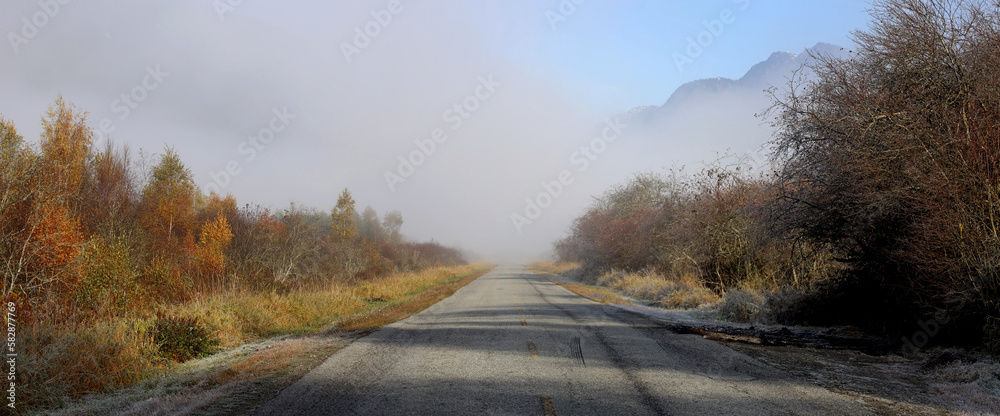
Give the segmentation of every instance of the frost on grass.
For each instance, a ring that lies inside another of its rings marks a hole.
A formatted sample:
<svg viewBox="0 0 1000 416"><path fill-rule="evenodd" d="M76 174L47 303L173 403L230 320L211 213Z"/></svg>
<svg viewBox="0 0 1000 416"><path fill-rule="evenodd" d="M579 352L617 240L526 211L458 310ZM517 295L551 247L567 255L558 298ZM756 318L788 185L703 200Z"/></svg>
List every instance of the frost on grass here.
<svg viewBox="0 0 1000 416"><path fill-rule="evenodd" d="M956 361L933 370L931 379L936 380L930 383L930 388L938 395L940 399L949 403L962 414L969 415L975 415L1000 414L1000 363L991 358L972 363Z"/></svg>

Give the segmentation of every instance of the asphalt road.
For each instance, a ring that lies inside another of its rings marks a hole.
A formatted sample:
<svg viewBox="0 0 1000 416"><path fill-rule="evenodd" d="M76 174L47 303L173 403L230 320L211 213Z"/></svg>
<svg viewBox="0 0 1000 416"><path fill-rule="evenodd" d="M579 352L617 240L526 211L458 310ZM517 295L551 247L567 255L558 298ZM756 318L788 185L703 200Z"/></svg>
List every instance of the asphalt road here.
<svg viewBox="0 0 1000 416"><path fill-rule="evenodd" d="M858 415L871 414L864 406L844 396L801 381L720 344L694 335L678 335L639 315L586 300L519 266L501 266L425 311L366 336L334 354L307 375L256 410L255 415L529 415L762 414L831 414Z"/></svg>

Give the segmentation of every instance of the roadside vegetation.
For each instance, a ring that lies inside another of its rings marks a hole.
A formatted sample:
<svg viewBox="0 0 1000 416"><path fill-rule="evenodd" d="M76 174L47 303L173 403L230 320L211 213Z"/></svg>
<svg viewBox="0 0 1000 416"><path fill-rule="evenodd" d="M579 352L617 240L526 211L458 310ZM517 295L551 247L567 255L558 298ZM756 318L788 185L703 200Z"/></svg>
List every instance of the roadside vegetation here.
<svg viewBox="0 0 1000 416"><path fill-rule="evenodd" d="M574 222L568 236L555 244L558 260L578 263L591 281L674 308L713 304L720 315L731 320L818 325L851 325L920 347L945 343L984 347L1000 353L1000 156L1000 10L992 3L971 1L885 0L874 2L869 29L853 33L858 46L845 60L818 55L814 64L795 75L786 88L773 90L774 104L767 114L778 130L772 142L772 169L758 173L738 159L724 159L697 173L642 174L608 191Z"/></svg>
<svg viewBox="0 0 1000 416"><path fill-rule="evenodd" d="M284 295L269 293L247 294L221 294L201 301L179 304L167 309L167 313L186 319L204 318L219 343L217 351L210 355L174 362L151 349L144 364L149 376L122 388L101 394L88 395L79 400L67 401L60 407L46 409L46 413L71 415L78 414L241 414L257 407L264 400L289 385L354 339L387 324L403 319L438 302L492 269L492 265L480 264L431 268L420 272L398 273L363 282L327 285ZM142 337L149 334L136 330L131 336Z"/></svg>
<svg viewBox="0 0 1000 416"><path fill-rule="evenodd" d="M109 142L97 148L85 112L58 98L43 118L41 140L32 144L20 136L12 123L0 118L0 272L5 309L12 304L16 327L18 410L54 406L63 400L134 384L176 363L251 341L282 334L310 333L327 327L334 319L405 299L472 270L450 267L465 264L459 251L432 243L413 243L401 236L402 215L395 211L380 216L371 206L357 213L351 193L345 189L330 213L293 205L280 211L237 202L232 196L204 195L194 183L190 171L170 147L158 155L138 154Z"/></svg>

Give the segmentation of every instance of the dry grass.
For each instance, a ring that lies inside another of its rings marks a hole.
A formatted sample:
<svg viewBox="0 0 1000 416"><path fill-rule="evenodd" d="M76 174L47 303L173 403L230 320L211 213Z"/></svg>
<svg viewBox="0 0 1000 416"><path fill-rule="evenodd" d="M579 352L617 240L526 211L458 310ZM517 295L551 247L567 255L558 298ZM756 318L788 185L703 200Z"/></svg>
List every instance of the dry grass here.
<svg viewBox="0 0 1000 416"><path fill-rule="evenodd" d="M603 274L597 278L597 283L629 296L651 302L661 307L690 309L709 303L716 302L719 298L697 279L692 277L673 279L648 271L636 273L617 271L612 271Z"/></svg>
<svg viewBox="0 0 1000 416"><path fill-rule="evenodd" d="M19 385L27 387L18 390L18 407L29 407L37 403L52 404L55 398L64 396L77 397L83 394L106 391L110 387L126 385L142 380L162 368L165 363L158 355L157 349L149 335L147 321L122 319L108 322L99 322L91 326L77 325L70 327L61 327L45 322L26 327L20 334L22 347L30 353L20 354Z"/></svg>
<svg viewBox="0 0 1000 416"><path fill-rule="evenodd" d="M632 305L632 302L606 288L595 287L577 283L557 282L556 283L576 294L600 303L606 303L628 305Z"/></svg>
<svg viewBox="0 0 1000 416"><path fill-rule="evenodd" d="M109 414L146 416L200 414L204 415L225 414L241 414L249 412L264 398L271 396L309 371L338 349L348 344L349 340L332 337L308 336L291 338L276 338L245 345L208 357L179 364L158 376L113 394L92 396L73 403L69 406L46 413L54 416L88 414L99 415Z"/></svg>
<svg viewBox="0 0 1000 416"><path fill-rule="evenodd" d="M735 289L727 292L722 300L717 306L716 311L720 318L735 322L751 322L758 318L765 300L764 296L755 291Z"/></svg>
<svg viewBox="0 0 1000 416"><path fill-rule="evenodd" d="M181 305L171 311L179 315L199 317L213 328L222 341L222 348L238 346L253 340L283 334L307 333L329 325L337 317L361 311L368 307L368 303L352 294L350 288L332 287L321 291L301 292L284 295L271 293L257 294L246 294L232 293L215 296Z"/></svg>
<svg viewBox="0 0 1000 416"><path fill-rule="evenodd" d="M580 279L596 284L598 287L575 283L557 282L564 287L582 296L604 303L631 304L623 295L663 307L689 309L716 302L720 299L716 294L702 284L699 279L690 274L676 278L668 277L649 271L635 273L613 270L600 275L595 279ZM570 262L537 262L527 265L528 269L537 274L554 275L575 275L581 271L579 263Z"/></svg>
<svg viewBox="0 0 1000 416"><path fill-rule="evenodd" d="M207 358L192 364L174 365L159 356L149 331L152 319L125 319L70 328L51 324L36 324L23 334L24 346L27 350L23 385L32 387L30 391L21 390L19 406L30 408L52 408L92 393L105 393L168 374L181 387L160 388L161 398L153 401L167 407L172 399L179 406L201 407L186 397L194 386L203 393L196 394L198 400L206 400L205 393L240 383L276 373L302 355L319 348L310 341L288 340L275 343L279 348L241 353L240 345L279 335L317 334L329 330L370 330L413 314L448 296L459 288L490 270L492 266L483 263L458 267L429 269L418 273L399 274L351 285L335 284L324 288L281 295L272 293L223 293L164 308L166 312L180 316L197 317L211 326L227 350L216 356L225 358L225 365L210 364L211 370L190 371L185 368L218 358ZM149 414L143 406L137 413Z"/></svg>
<svg viewBox="0 0 1000 416"><path fill-rule="evenodd" d="M573 262L534 262L525 266L532 272L537 274L562 275L571 272L578 271L580 268L580 264Z"/></svg>
<svg viewBox="0 0 1000 416"><path fill-rule="evenodd" d="M937 400L956 406L960 410L956 413L964 415L995 414L1000 413L1000 366L997 362L991 359L985 359L974 363L967 363L955 362L939 368L932 373L933 380L930 384L932 391L938 394Z"/></svg>
<svg viewBox="0 0 1000 416"><path fill-rule="evenodd" d="M448 283L460 276L470 276L487 269L483 263L458 267L430 269L414 273L398 274L357 283L352 285L334 284L320 290L312 290L283 295L271 293L255 294L232 293L190 302L172 311L183 316L198 316L214 327L222 340L222 347L232 347L254 340L282 334L294 334L311 333L330 327L332 323L347 316L364 313L390 303L409 301L411 297L433 287Z"/></svg>

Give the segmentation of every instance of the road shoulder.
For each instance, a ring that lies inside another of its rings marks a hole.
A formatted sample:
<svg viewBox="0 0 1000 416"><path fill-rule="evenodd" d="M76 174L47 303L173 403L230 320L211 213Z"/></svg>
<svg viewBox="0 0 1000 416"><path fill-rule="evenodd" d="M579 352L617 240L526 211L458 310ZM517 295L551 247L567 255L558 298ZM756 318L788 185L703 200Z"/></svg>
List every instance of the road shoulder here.
<svg viewBox="0 0 1000 416"><path fill-rule="evenodd" d="M936 349L901 355L882 340L842 328L804 328L743 324L706 319L698 314L649 306L607 288L587 285L571 277L535 272L591 301L651 320L676 333L700 335L707 339L721 343L738 352L811 384L819 386L864 405L877 414L938 415L944 413L967 414L1000 414L1000 364L992 357L972 357L956 351ZM940 357L969 357L967 361L942 359Z"/></svg>

